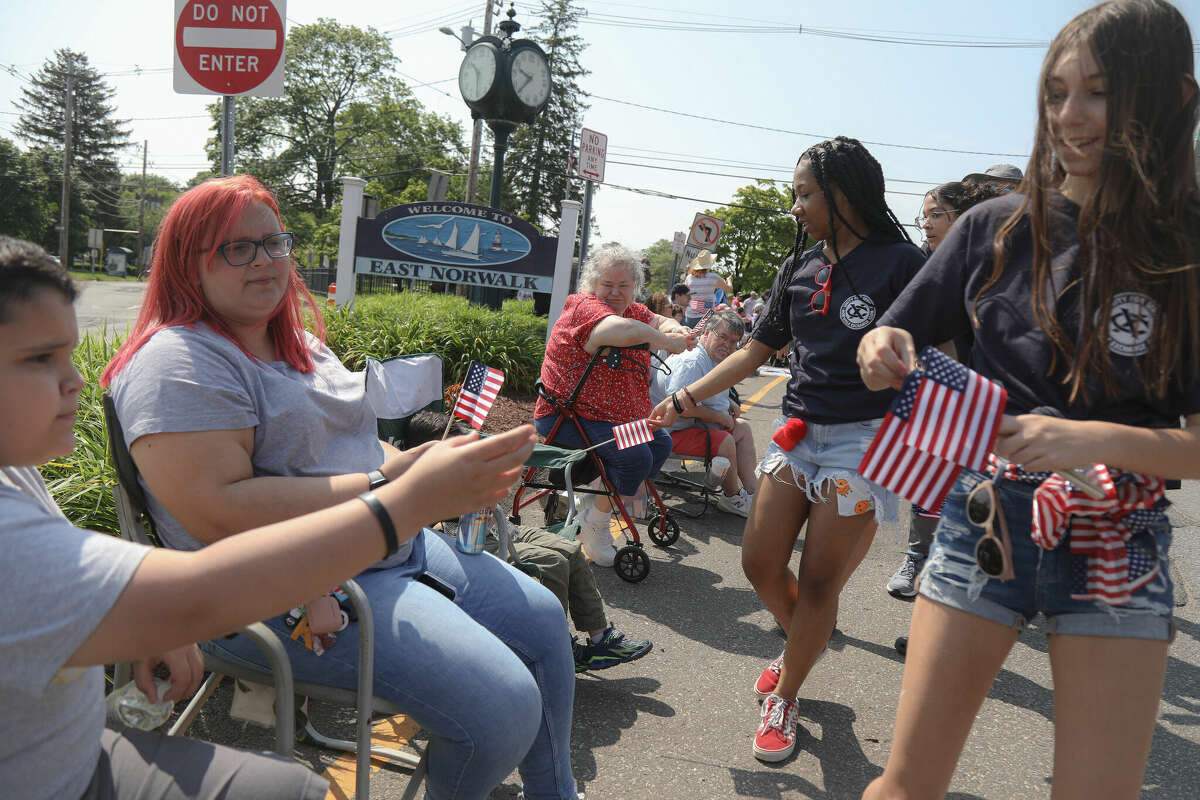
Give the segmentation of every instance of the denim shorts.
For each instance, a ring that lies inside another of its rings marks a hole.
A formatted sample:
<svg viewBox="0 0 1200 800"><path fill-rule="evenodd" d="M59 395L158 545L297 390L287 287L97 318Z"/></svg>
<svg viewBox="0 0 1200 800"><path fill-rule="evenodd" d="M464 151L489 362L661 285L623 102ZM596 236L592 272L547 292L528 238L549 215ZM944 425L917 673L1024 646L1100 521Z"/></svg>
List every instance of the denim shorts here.
<svg viewBox="0 0 1200 800"><path fill-rule="evenodd" d="M832 490L838 502L839 516L852 516L874 510L877 522L898 520L899 497L864 478L856 471L882 421L878 419L832 424L808 423L806 435L789 452L771 440L757 470L757 476L771 475L779 480L777 474L782 467L789 466L798 487L801 476L805 482L804 488L810 502L824 503ZM781 428L786 420L780 419L775 425Z"/></svg>
<svg viewBox="0 0 1200 800"><path fill-rule="evenodd" d="M975 563L974 549L985 530L966 521L966 497L975 486L991 477L965 469L943 504L941 520L920 580L920 594L931 600L1019 630L1039 613L1045 615L1048 633L1148 639L1170 641L1173 637L1173 587L1167 566L1172 533L1168 523L1140 535L1157 554L1160 574L1135 591L1129 604L1114 606L1095 600L1076 600L1071 597L1072 581L1083 557L1069 552L1069 535L1053 550L1044 550L1031 540L1033 485L1007 480L998 481L996 489L1012 543L1014 579L1004 582L987 577Z"/></svg>

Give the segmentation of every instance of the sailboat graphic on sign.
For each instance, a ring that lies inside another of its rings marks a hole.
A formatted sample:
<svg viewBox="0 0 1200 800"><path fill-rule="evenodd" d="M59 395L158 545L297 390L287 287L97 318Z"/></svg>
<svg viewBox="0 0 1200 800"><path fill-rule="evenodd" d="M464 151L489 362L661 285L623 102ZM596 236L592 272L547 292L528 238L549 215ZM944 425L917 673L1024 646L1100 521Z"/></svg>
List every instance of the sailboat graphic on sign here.
<svg viewBox="0 0 1200 800"><path fill-rule="evenodd" d="M481 236L481 228L477 223L460 249L457 245L458 229L456 223L452 228L450 236L444 247L443 254L475 260L479 260L479 244Z"/></svg>

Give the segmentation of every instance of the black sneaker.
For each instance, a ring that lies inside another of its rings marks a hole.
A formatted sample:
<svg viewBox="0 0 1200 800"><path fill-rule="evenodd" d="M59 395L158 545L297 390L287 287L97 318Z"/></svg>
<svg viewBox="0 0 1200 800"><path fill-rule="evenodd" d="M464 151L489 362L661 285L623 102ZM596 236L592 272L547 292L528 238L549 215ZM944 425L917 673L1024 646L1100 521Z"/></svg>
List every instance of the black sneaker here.
<svg viewBox="0 0 1200 800"><path fill-rule="evenodd" d="M575 637L573 636L571 641L575 666L575 671L577 674L588 670L588 648Z"/></svg>
<svg viewBox="0 0 1200 800"><path fill-rule="evenodd" d="M653 648L652 642L645 640L634 640L627 637L611 623L598 643L592 643L586 639L575 651L576 672L604 669L641 658Z"/></svg>

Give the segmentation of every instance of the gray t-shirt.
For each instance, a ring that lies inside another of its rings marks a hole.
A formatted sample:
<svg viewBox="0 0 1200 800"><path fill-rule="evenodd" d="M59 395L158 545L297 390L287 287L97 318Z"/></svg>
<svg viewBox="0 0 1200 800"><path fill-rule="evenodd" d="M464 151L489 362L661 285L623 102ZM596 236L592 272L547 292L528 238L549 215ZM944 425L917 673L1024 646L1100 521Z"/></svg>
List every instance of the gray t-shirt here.
<svg viewBox="0 0 1200 800"><path fill-rule="evenodd" d="M98 761L105 717L103 667L63 668L64 664L100 623L133 575L149 548L73 527L54 504L35 468L0 466L0 577L8 599L0 605L0 795L26 800L76 798L86 789Z"/></svg>
<svg viewBox="0 0 1200 800"><path fill-rule="evenodd" d="M308 337L315 370L303 374L285 362L263 362L249 356L234 343L201 323L191 327L179 326L159 330L142 346L112 383L112 393L128 446L147 434L254 428L253 470L255 476L317 477L375 470L384 462L384 452L378 438L376 418L366 399L365 374L349 372L329 349L312 337ZM147 494L149 510L162 541L174 548L193 551L204 546L174 519L140 480ZM402 544L396 554L375 566L389 566L407 561L412 549L411 541Z"/></svg>

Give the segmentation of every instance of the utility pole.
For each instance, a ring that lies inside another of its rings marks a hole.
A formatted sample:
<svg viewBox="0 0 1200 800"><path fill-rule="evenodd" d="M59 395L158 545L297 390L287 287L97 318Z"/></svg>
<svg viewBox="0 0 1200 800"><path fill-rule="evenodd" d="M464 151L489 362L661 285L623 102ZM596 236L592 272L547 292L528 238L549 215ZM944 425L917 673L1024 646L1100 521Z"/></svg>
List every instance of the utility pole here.
<svg viewBox="0 0 1200 800"><path fill-rule="evenodd" d="M70 185L70 172L72 141L73 94L73 61L69 61L66 79L65 96L64 134L63 178L60 208L59 258L65 268L70 268L68 248Z"/></svg>
<svg viewBox="0 0 1200 800"><path fill-rule="evenodd" d="M143 256L143 232L146 201L146 184L148 153L148 140L144 140L143 153L143 166L139 199L139 213L137 247L136 257L139 270L139 277L145 273L145 266Z"/></svg>
<svg viewBox="0 0 1200 800"><path fill-rule="evenodd" d="M483 119L474 119L466 193L466 202L473 203L477 191ZM492 17L493 12L492 7L494 0L486 0L486 5L483 26L483 36L491 35Z"/></svg>

